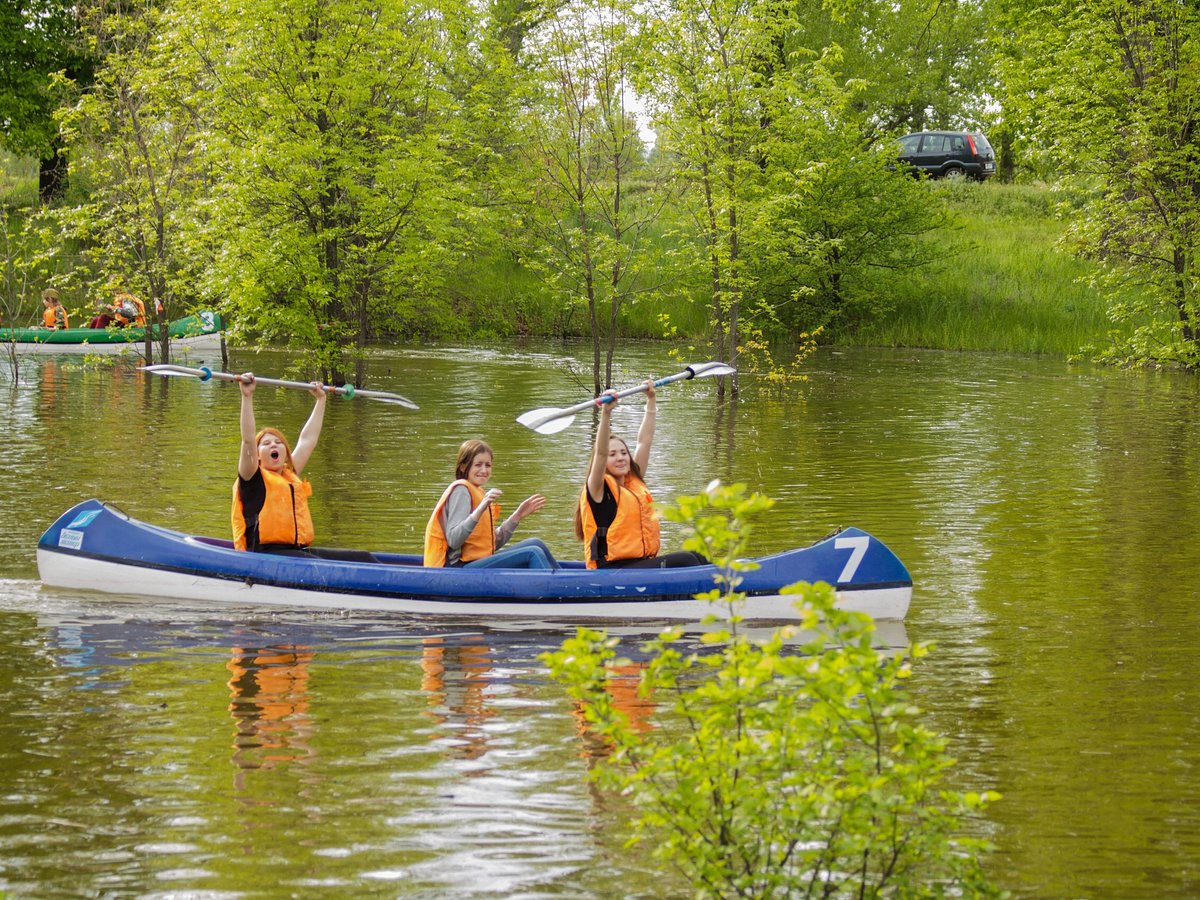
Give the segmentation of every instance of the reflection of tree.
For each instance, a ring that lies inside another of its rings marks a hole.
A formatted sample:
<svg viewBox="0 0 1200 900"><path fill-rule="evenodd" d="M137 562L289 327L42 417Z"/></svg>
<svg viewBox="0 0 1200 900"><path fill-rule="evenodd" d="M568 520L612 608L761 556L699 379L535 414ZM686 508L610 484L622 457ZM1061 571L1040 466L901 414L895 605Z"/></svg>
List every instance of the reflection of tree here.
<svg viewBox="0 0 1200 900"><path fill-rule="evenodd" d="M236 724L233 746L233 763L238 770L274 768L278 764L309 761L315 754L307 742L313 731L308 698L308 665L315 656L310 648L288 645L254 649L234 648L227 666L232 675L228 683L231 692L230 711Z"/></svg>
<svg viewBox="0 0 1200 900"><path fill-rule="evenodd" d="M422 667L422 689L429 694L428 704L430 708L424 715L443 725L458 729L457 742L450 754L455 758L471 760L481 757L488 749L486 734L482 726L494 714L486 706L486 690L492 665L491 650L479 636L472 636L448 646L443 637L428 637L423 640Z"/></svg>
<svg viewBox="0 0 1200 900"><path fill-rule="evenodd" d="M609 666L605 689L611 698L616 709L625 715L633 732L642 733L650 731L655 727L651 721L656 705L652 696L643 696L640 691L641 672L647 667L645 662L632 662L627 665ZM572 701L572 713L576 722L576 730L582 741L583 747L580 755L593 761L609 755L612 750L611 744L594 732L588 722L581 701Z"/></svg>
<svg viewBox="0 0 1200 900"><path fill-rule="evenodd" d="M724 402L716 402L713 426L713 456L722 478L731 483L736 481L736 430L738 401L735 395Z"/></svg>

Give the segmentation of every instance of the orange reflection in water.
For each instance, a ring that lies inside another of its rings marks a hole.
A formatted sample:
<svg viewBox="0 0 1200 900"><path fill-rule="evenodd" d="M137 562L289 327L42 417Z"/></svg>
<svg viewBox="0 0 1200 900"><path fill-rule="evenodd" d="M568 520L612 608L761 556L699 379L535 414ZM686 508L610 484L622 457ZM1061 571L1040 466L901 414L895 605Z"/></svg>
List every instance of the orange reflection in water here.
<svg viewBox="0 0 1200 900"><path fill-rule="evenodd" d="M494 713L486 707L487 689L492 668L492 650L481 638L458 640L448 645L443 637L427 637L422 640L422 690L429 694L425 715L440 724L451 726L434 738L441 738L452 734L457 742L449 754L456 759L477 759L489 750L484 724Z"/></svg>
<svg viewBox="0 0 1200 900"><path fill-rule="evenodd" d="M240 769L268 769L284 763L309 761L316 753L307 743L313 732L308 695L309 663L315 658L311 648L285 645L262 648L234 648L226 668L232 673L228 684L231 694L229 709L236 725L233 742L233 764Z"/></svg>
<svg viewBox="0 0 1200 900"><path fill-rule="evenodd" d="M631 730L638 733L644 733L655 729L652 719L656 706L652 695L643 695L640 689L641 675L647 664L640 662L633 662L626 665L609 667L605 688L617 710L626 716ZM572 714L576 723L576 730L582 741L581 756L592 759L608 756L613 748L605 738L595 732L586 717L583 702L572 701Z"/></svg>

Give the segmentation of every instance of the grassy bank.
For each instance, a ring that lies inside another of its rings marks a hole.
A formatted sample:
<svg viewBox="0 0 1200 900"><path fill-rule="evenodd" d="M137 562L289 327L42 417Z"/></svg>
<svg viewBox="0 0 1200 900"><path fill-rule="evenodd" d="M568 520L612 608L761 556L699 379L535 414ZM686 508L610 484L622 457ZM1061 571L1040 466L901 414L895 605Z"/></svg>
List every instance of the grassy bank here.
<svg viewBox="0 0 1200 900"><path fill-rule="evenodd" d="M1103 300L1079 281L1092 266L1055 247L1064 226L1055 209L1066 198L1049 186L962 182L926 182L930 203L943 205L950 214L950 226L924 238L938 247L936 264L918 271L897 273L887 288L894 307L890 313L849 331L827 333L836 344L1071 355L1090 345L1102 345L1111 327ZM485 334L529 333L586 336L588 327L583 302L568 306L531 272L505 260L480 265L460 286L470 320ZM633 338L661 338L660 312L667 312L680 333L699 340L706 333L705 308L680 298L628 306L622 311L621 334Z"/></svg>
<svg viewBox="0 0 1200 900"><path fill-rule="evenodd" d="M954 219L952 227L926 239L937 242L944 255L935 267L903 276L893 285L895 308L886 317L834 338L838 343L883 346L1071 355L1087 344L1101 343L1112 326L1105 316L1104 301L1076 280L1087 274L1091 266L1054 247L1064 228L1053 209L1063 198L1047 186L932 182L925 184L932 202L944 203Z"/></svg>

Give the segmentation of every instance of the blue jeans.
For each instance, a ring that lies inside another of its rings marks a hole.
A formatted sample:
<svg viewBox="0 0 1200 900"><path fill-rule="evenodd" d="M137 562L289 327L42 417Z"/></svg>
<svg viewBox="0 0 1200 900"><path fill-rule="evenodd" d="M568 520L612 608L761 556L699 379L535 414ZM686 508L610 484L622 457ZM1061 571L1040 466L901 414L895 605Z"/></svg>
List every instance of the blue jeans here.
<svg viewBox="0 0 1200 900"><path fill-rule="evenodd" d="M485 558L466 563L464 567L483 568L520 568L550 570L557 570L559 566L549 549L540 539L530 538L504 547L492 555Z"/></svg>

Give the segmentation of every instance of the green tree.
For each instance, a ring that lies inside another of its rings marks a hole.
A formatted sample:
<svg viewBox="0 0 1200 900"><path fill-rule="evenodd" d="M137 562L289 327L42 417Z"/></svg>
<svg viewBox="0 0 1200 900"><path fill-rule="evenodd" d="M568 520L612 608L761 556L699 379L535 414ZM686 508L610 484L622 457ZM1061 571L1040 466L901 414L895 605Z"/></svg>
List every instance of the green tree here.
<svg viewBox="0 0 1200 900"><path fill-rule="evenodd" d="M449 313L439 299L452 245L463 227L450 131L444 42L448 11L415 0L390 0L369 8L347 0L321 0L304 6L252 0L234 18L214 0L179 10L176 30L187 36L205 71L200 83L212 116L208 160L217 183L205 216L205 233L215 256L204 277L208 292L225 295L237 329L299 348L335 380L354 363L356 382L362 379L361 359L366 344L380 328L412 333L434 330L428 322Z"/></svg>
<svg viewBox="0 0 1200 900"><path fill-rule="evenodd" d="M736 368L739 345L739 319L747 293L753 289L745 259L746 230L752 219L751 208L764 196L758 143L761 137L763 77L757 61L770 54L773 22L768 9L752 0L678 0L650 5L649 17L653 25L648 29L637 85L649 102L660 140L676 162L679 175L691 187L684 197L700 238L698 263L706 272L712 345L720 358ZM738 392L736 376L731 379L733 394Z"/></svg>
<svg viewBox="0 0 1200 900"><path fill-rule="evenodd" d="M533 176L529 219L537 237L535 253L568 304L582 301L586 311L593 356L593 388L596 395L612 384L612 369L622 308L641 294L652 293L657 287L647 235L661 208L662 186L654 180L629 100L631 89L629 74L630 40L640 25L632 7L621 0L559 4L538 31L537 51L530 56L541 88L525 124L526 154Z"/></svg>
<svg viewBox="0 0 1200 900"><path fill-rule="evenodd" d="M39 194L43 204L60 197L66 189L68 168L63 142L53 115L59 101L54 85L54 75L61 72L69 80L84 85L91 81L92 58L80 33L77 17L83 6L64 0L6 0L0 7L0 141L14 153L32 155L39 160Z"/></svg>
<svg viewBox="0 0 1200 900"><path fill-rule="evenodd" d="M1091 197L1068 224L1066 244L1099 264L1093 285L1107 295L1113 320L1135 326L1128 339L1115 329L1104 357L1124 361L1169 361L1193 367L1200 365L1200 310L1197 299L1197 255L1200 218L1200 119L1195 100L1200 88L1200 8L1173 0L1056 0L1015 7L1014 13L1026 50L1021 65L1010 66L1006 76L1013 86L1012 96L1026 99L1037 139L1053 151L1065 170L1075 174Z"/></svg>
<svg viewBox="0 0 1200 900"><path fill-rule="evenodd" d="M878 140L893 95L868 76L863 58L867 20L857 5L849 11L834 3L816 8L779 5L757 0L683 0L662 5L647 53L642 86L649 93L665 151L677 159L703 256L694 265L707 271L709 312L716 351L732 365L745 347L761 344L758 334L808 334L885 311L888 273L924 264L933 250L919 239L942 222L916 183L896 175L894 151ZM872 6L878 27L870 39L891 40L899 10L911 18L915 7ZM841 35L855 43L849 52L834 40Z"/></svg>
<svg viewBox="0 0 1200 900"><path fill-rule="evenodd" d="M748 254L759 291L759 309L768 326L776 322L788 334L855 324L885 313L890 307L889 280L894 273L929 264L940 251L936 243L921 238L945 224L945 213L916 179L897 176L894 152L888 145L876 153L870 146L870 123L862 112L862 95L871 88L862 81L843 74L841 49L835 45L807 63L778 69L767 87L773 122L759 143L764 159L764 198L754 208L755 222Z"/></svg>
<svg viewBox="0 0 1200 900"><path fill-rule="evenodd" d="M93 289L115 274L147 302L147 317L160 323L157 351L161 361L169 361L170 347L166 324L183 312L193 299L186 244L194 202L202 185L196 157L204 126L188 92L195 83L195 71L171 43L173 36L164 28L161 6L152 0L91 5L84 26L104 60L90 89L59 113L63 132L91 189L84 203L63 213L71 235L82 243L100 282ZM146 330L144 358L153 359L153 336Z"/></svg>
<svg viewBox="0 0 1200 900"><path fill-rule="evenodd" d="M923 726L902 685L926 650L918 644L901 653L874 649L870 618L837 610L830 586L794 585L800 621L758 641L738 630L739 573L754 565L743 559L750 534L747 521L771 502L736 485L682 500L669 517L690 523L696 532L686 546L708 554L720 567L717 586L706 596L731 614L728 627L704 636L710 652L688 652L680 646L681 629L673 627L648 644L640 691L669 707L652 730L632 728L606 686L630 660L617 658L617 639L584 629L546 658L552 672L583 705L586 719L611 750L596 771L603 785L632 795L639 812L631 842L653 843L655 855L680 869L702 897L997 896L979 861L986 843L964 834L965 818L981 812L997 795L950 791L942 785L952 764L943 739Z"/></svg>

